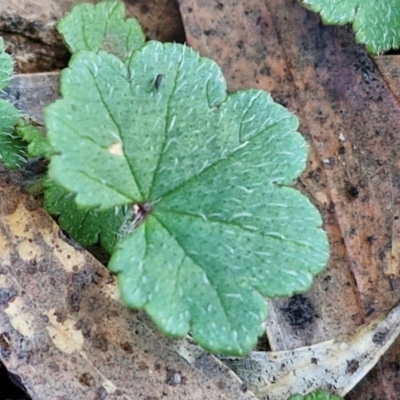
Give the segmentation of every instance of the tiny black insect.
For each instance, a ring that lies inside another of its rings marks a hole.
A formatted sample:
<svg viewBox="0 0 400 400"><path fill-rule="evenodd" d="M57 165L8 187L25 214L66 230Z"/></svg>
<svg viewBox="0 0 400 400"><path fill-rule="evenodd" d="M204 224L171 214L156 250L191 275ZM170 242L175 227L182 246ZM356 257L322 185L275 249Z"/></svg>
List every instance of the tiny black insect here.
<svg viewBox="0 0 400 400"><path fill-rule="evenodd" d="M154 86L156 90L159 90L164 79L164 75L162 74L157 74L154 81Z"/></svg>
<svg viewBox="0 0 400 400"><path fill-rule="evenodd" d="M351 185L348 185L347 190L348 194L350 197L355 199L356 198L359 196L359 191L357 187L353 185L349 184Z"/></svg>

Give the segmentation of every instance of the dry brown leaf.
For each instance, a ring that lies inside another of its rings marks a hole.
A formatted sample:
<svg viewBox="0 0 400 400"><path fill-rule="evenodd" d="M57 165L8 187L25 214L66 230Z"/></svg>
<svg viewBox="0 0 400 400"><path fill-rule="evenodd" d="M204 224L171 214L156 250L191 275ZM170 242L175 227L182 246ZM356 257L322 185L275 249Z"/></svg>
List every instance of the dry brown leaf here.
<svg viewBox="0 0 400 400"><path fill-rule="evenodd" d="M389 348L400 334L400 303L389 312L363 326L351 335L345 335L310 346L278 352L253 352L245 359L222 358L250 387L260 399L271 400L285 400L293 393L305 394L319 388L344 396L359 382Z"/></svg>

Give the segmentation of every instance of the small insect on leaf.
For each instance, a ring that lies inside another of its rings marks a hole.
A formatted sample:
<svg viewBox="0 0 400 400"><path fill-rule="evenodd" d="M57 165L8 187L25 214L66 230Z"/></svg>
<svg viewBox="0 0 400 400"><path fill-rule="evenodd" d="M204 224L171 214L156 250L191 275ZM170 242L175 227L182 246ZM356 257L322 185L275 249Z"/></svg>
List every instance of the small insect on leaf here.
<svg viewBox="0 0 400 400"><path fill-rule="evenodd" d="M157 91L159 90L165 77L163 74L157 74L154 81L154 86Z"/></svg>

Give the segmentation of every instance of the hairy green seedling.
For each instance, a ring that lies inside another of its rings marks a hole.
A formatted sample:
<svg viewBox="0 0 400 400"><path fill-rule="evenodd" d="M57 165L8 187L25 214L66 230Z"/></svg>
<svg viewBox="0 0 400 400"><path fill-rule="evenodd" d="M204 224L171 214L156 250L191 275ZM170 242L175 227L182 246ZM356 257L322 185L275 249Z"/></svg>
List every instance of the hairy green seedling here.
<svg viewBox="0 0 400 400"><path fill-rule="evenodd" d="M130 307L145 309L161 331L172 336L181 336L189 332L198 343L211 351L241 355L251 350L262 331L267 312L264 297L285 296L309 290L314 276L327 264L328 244L319 213L306 197L291 186L305 168L308 150L305 140L297 131L298 120L262 90L245 90L227 96L225 80L218 66L185 46L152 41L145 44L128 36L121 42L133 44L115 52L109 40L98 39L100 32L104 32L104 19L109 32L115 25L128 26L131 20L107 19L112 13L100 11L121 8L122 2L104 2L94 6L80 5L60 23L60 31L74 53L68 67L61 75L61 99L47 108L45 118L50 144L54 150L49 169L50 176L72 194L79 208L100 211L125 209L120 226L113 231L117 236L108 268L117 273L123 302ZM75 19L83 25L76 29Z"/></svg>

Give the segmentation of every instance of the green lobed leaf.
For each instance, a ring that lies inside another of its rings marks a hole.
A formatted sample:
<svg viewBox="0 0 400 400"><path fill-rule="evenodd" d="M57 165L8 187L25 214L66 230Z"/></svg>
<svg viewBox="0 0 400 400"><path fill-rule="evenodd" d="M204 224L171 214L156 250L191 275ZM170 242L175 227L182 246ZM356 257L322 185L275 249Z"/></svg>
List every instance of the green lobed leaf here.
<svg viewBox="0 0 400 400"><path fill-rule="evenodd" d="M308 149L304 138L297 132L298 120L263 91L253 90L243 91L227 96L225 80L218 66L185 46L150 42L133 54L126 65L114 56L103 52L74 55L67 70L63 71L61 81L62 99L48 107L45 116L49 139L56 152L50 163L50 174L63 186L76 194L76 201L80 206L104 209L134 203L136 212L126 230L126 238L118 242L108 268L117 273L123 301L130 307L145 309L159 328L168 335L181 336L189 331L199 344L212 351L239 355L247 353L255 344L267 314L263 296L282 296L309 290L314 275L322 270L328 259L328 244L319 213L304 195L290 187L305 167Z"/></svg>
<svg viewBox="0 0 400 400"><path fill-rule="evenodd" d="M51 214L57 217L59 226L68 233L71 238L83 246L87 247L95 244L99 242L104 250L111 254L117 241L123 234L122 230L127 214L127 207L115 207L111 209L101 211L94 209L83 209L78 207L74 199L74 194L61 187L52 180L47 179L45 184L44 201L44 208Z"/></svg>
<svg viewBox="0 0 400 400"><path fill-rule="evenodd" d="M60 20L57 27L69 48L72 53L83 50L97 51L104 50L119 57L123 61L127 59L133 51L141 47L144 43L145 37L139 23L134 19L125 19L125 7L123 2L119 1L104 1L94 5L85 3L76 5L69 14Z"/></svg>
<svg viewBox="0 0 400 400"><path fill-rule="evenodd" d="M15 129L16 134L24 141L28 143L27 151L28 157L35 158L39 157L43 157L49 159L52 153L52 150L47 138L43 134L40 130L31 123L24 120L25 119L20 119Z"/></svg>
<svg viewBox="0 0 400 400"><path fill-rule="evenodd" d="M19 118L19 112L12 104L4 100L0 99L0 160L3 161L8 168L12 169L21 167L25 162L25 147L23 143L14 133L14 127L17 123ZM10 56L5 51L4 39L0 38L0 90L5 88L9 83L13 69L13 62Z"/></svg>
<svg viewBox="0 0 400 400"><path fill-rule="evenodd" d="M342 398L336 395L332 395L320 389L318 389L306 395L302 395L298 394L290 396L287 400L342 400Z"/></svg>
<svg viewBox="0 0 400 400"><path fill-rule="evenodd" d="M323 21L328 24L332 24L343 25L351 22L356 35L357 42L365 44L369 52L375 54L384 52L392 48L396 48L400 47L400 0L371 0L367 1L357 0L301 0L303 4L313 11L320 13Z"/></svg>

